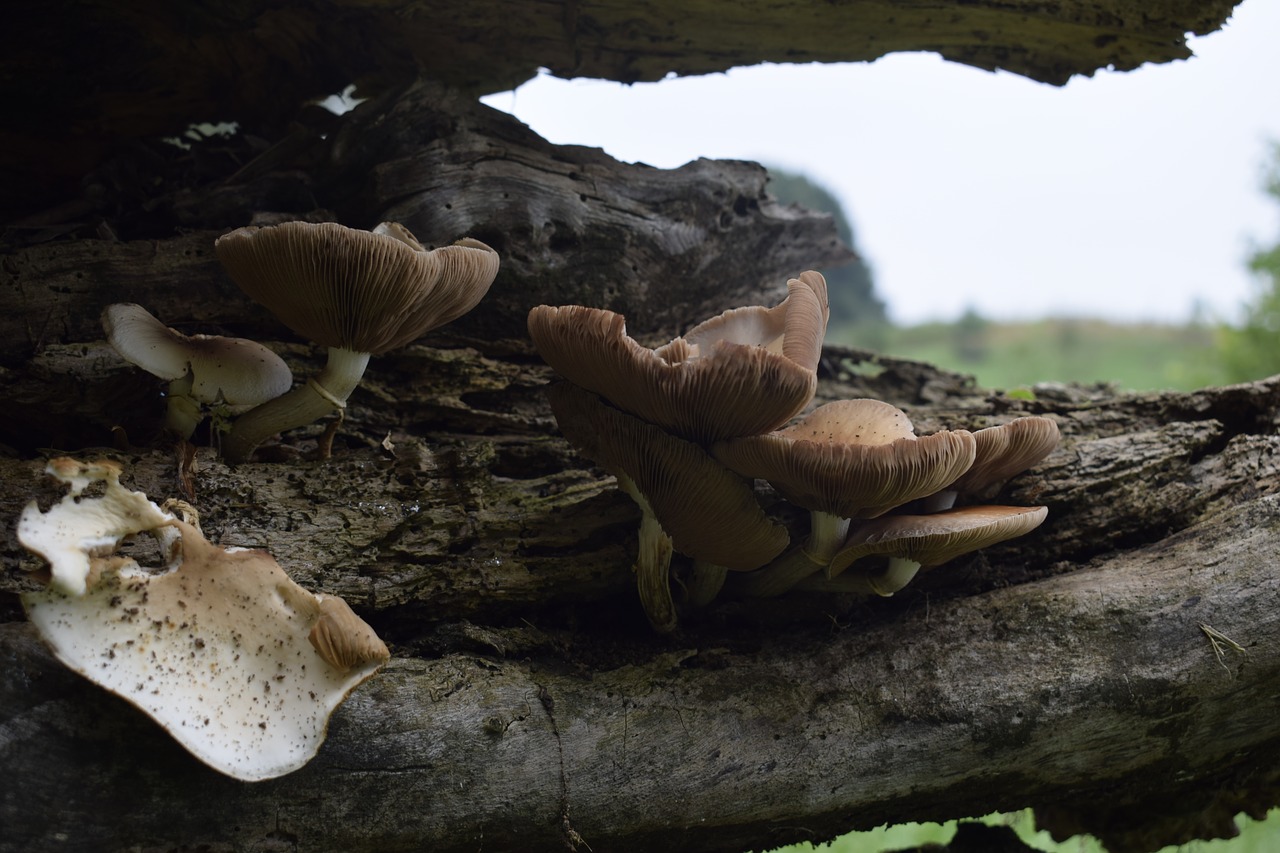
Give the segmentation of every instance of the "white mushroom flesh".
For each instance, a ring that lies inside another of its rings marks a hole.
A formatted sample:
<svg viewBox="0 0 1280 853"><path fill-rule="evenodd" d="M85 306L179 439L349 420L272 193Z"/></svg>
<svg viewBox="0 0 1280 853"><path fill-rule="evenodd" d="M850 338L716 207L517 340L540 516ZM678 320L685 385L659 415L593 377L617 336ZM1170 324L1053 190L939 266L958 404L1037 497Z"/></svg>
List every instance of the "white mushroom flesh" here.
<svg viewBox="0 0 1280 853"><path fill-rule="evenodd" d="M379 640L371 653L344 670L327 662L309 638L321 614L321 599L291 581L281 567L264 551L223 549L206 541L196 528L165 515L161 523L182 531L181 553L173 564L152 572L129 558L81 554L76 563L93 562L94 579L82 595L68 595L55 587L21 597L29 618L63 664L143 709L198 759L234 778L253 782L286 774L309 762L324 740L328 718L353 688L373 674L390 656ZM110 520L98 541L109 542L126 520L112 508L129 505L107 496L83 499L63 514ZM121 487L108 483L108 495Z"/></svg>
<svg viewBox="0 0 1280 853"><path fill-rule="evenodd" d="M61 457L46 465L46 473L70 485L70 491L47 512L41 512L35 501L28 502L17 523L17 537L23 546L45 558L51 566L51 587L67 595L83 595L92 569L91 559L111 553L125 536L160 527L170 522L173 518L149 500L144 493L126 489L119 484L120 466L110 462L85 464ZM105 481L106 487L100 498L82 499L81 494L95 481Z"/></svg>

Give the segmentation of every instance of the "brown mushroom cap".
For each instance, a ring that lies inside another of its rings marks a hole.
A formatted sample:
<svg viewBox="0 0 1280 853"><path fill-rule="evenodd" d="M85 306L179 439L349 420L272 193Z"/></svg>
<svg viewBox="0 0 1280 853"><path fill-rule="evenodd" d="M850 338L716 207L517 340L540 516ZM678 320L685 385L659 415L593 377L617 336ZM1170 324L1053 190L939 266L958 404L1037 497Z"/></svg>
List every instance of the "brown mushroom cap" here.
<svg viewBox="0 0 1280 853"><path fill-rule="evenodd" d="M844 547L836 554L828 569L828 577L834 577L861 558L874 555L884 555L909 559L926 568L936 566L962 555L1027 533L1039 526L1047 516L1047 507L972 506L923 515L902 515L884 516L865 523L850 532Z"/></svg>
<svg viewBox="0 0 1280 853"><path fill-rule="evenodd" d="M605 405L593 394L565 381L548 387L552 407L563 435L583 453L621 479L627 476L646 500L678 552L735 570L750 571L770 561L787 546L789 538L785 528L771 521L760 507L751 488L744 481L711 458L700 446L670 435L645 422Z"/></svg>
<svg viewBox="0 0 1280 853"><path fill-rule="evenodd" d="M762 346L776 353L783 353L786 342L790 338L792 349L787 355L805 364L811 359L815 368L829 316L829 303L825 278L817 271L806 271L788 282L788 297L775 307L749 306L731 309L699 324L681 336L685 342L702 352L710 352L718 341ZM806 286L816 299L822 314L821 326L795 321L804 317L809 309L807 305L802 311L794 311L792 292L796 290L796 301L803 300L807 303L809 298L800 285ZM787 318L790 313L794 325L788 331ZM811 336L816 332L816 342Z"/></svg>
<svg viewBox="0 0 1280 853"><path fill-rule="evenodd" d="M978 430L973 433L976 444L975 460L972 467L947 488L958 492L978 493L1031 467L1049 455L1057 446L1060 440L1060 431L1055 421L1038 415L1018 418L1005 424Z"/></svg>
<svg viewBox="0 0 1280 853"><path fill-rule="evenodd" d="M807 404L816 390L816 367L825 330L824 300L811 280L792 279L785 303L750 320L713 326L715 319L695 327L695 342L680 337L655 351L645 348L626 335L625 317L610 311L579 306L536 306L528 317L529 332L541 356L566 379L601 396L620 409L688 440L704 443L719 439L765 432L786 422ZM776 332L782 315L781 344Z"/></svg>
<svg viewBox="0 0 1280 853"><path fill-rule="evenodd" d="M385 222L373 231L356 230L334 223L288 222L273 226L241 228L219 237L214 246L218 257L241 289L301 336L325 346L378 355L412 341L473 308L487 292L500 266L497 253L485 244L469 238L434 250L425 250L402 225Z"/></svg>
<svg viewBox="0 0 1280 853"><path fill-rule="evenodd" d="M345 600L337 596L317 594L318 603L316 620L308 636L309 641L323 659L340 672L346 673L373 663L382 663L390 658L389 650L373 629L356 614Z"/></svg>
<svg viewBox="0 0 1280 853"><path fill-rule="evenodd" d="M901 504L934 493L966 471L974 457L974 438L966 431L945 431L917 439L905 414L896 408L876 400L863 399L833 402L820 407L798 423L773 433L718 442L712 446L712 454L741 475L766 479L791 502L807 509L846 518L873 518Z"/></svg>

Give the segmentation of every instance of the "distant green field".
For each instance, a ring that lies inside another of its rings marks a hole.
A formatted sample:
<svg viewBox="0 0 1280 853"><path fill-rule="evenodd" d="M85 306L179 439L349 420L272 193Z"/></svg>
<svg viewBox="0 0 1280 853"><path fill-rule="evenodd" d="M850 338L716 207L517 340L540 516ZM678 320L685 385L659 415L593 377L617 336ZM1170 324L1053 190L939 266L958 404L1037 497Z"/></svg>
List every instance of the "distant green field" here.
<svg viewBox="0 0 1280 853"><path fill-rule="evenodd" d="M1110 382L1125 390L1189 390L1226 381L1216 356L1215 329L1204 325L1121 324L1091 319L1057 318L1021 323L997 323L970 316L951 324L933 324L889 329L878 333L884 344L874 347L885 354L929 362L944 368L974 375L980 387L1007 390L1046 381ZM872 346L854 330L830 329L827 340L854 346Z"/></svg>
<svg viewBox="0 0 1280 853"><path fill-rule="evenodd" d="M942 844L949 842L955 831L955 821L945 824L907 824L848 834L827 845L798 844L778 849L775 853L881 853L933 843ZM1264 821L1254 821L1242 815L1236 819L1241 833L1234 839L1191 842L1180 846L1164 848L1163 853L1270 853L1280 848L1280 809L1272 809ZM1054 842L1046 831L1036 832L1032 813L1028 810L1008 815L992 815L982 819L983 823L1010 825L1026 845L1047 853L1105 853L1105 849L1090 836L1079 836L1063 842Z"/></svg>

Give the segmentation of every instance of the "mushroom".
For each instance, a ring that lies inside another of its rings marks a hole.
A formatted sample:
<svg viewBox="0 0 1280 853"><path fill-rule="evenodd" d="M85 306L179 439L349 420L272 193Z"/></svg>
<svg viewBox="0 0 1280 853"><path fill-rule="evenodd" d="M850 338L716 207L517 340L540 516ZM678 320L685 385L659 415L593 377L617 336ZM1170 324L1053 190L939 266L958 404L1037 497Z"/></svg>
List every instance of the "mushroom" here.
<svg viewBox="0 0 1280 853"><path fill-rule="evenodd" d="M24 511L24 520L37 526L40 536L20 540L52 562L54 578L84 573L90 580L79 593L59 585L21 595L27 616L62 663L143 710L202 762L234 778L253 782L286 774L309 762L324 740L328 717L347 695L390 659L386 645L338 598L313 595L293 582L269 554L261 550L225 549L207 541L197 528L164 513L140 492L127 492L118 482L119 466L109 463L82 464L66 458L50 463L50 472L71 485L73 496L94 480L106 480L104 495L58 505L59 514L40 523ZM153 572L125 556L109 556L126 532L152 531L164 542L171 527L179 532L173 563ZM97 523L96 544L81 548L85 531Z"/></svg>
<svg viewBox="0 0 1280 853"><path fill-rule="evenodd" d="M701 447L608 406L595 395L571 383L561 382L547 388L551 405L562 433L575 447L616 476L619 486L635 500L642 513L635 570L642 606L655 630L665 633L675 629L678 620L669 582L669 566L673 549L696 559L703 574L717 572L707 565L735 571L750 571L770 561L787 546L788 535L784 527L769 520L759 505L750 486L710 457Z"/></svg>
<svg viewBox="0 0 1280 853"><path fill-rule="evenodd" d="M26 505L18 520L17 535L20 544L43 557L50 565L50 587L64 595L82 596L99 558L113 551L123 537L145 530L159 528L169 523L172 517L158 508L141 492L127 490L118 482L123 467L111 460L82 463L67 457L57 457L46 464L45 472L70 486L68 493L47 512L41 512L34 499ZM106 482L106 487L100 498L82 498L85 490L95 482Z"/></svg>
<svg viewBox="0 0 1280 853"><path fill-rule="evenodd" d="M1056 422L1044 416L1024 416L1001 425L973 431L976 447L974 463L962 476L942 490L927 498L924 503L925 511L937 511L952 507L959 493L976 494L986 498L985 491L1040 462L1056 448L1060 440L1060 432Z"/></svg>
<svg viewBox="0 0 1280 853"><path fill-rule="evenodd" d="M800 273L795 280L809 288L817 298L822 314L822 321L820 327L807 324L793 325L797 315L792 314L793 327L788 330L787 317L793 306L786 298L775 307L748 306L728 310L695 326L681 337L696 351L711 350L720 340L744 345L757 345L777 354L783 354L789 331L795 352L807 353L810 347L816 345L820 351L829 317L829 302L826 280L819 272L810 270ZM802 339L806 330L816 335L816 340L807 342ZM790 297L791 285L789 280L788 289Z"/></svg>
<svg viewBox="0 0 1280 853"><path fill-rule="evenodd" d="M976 442L968 431L944 431L917 439L907 415L889 404L867 398L826 403L793 425L772 433L717 442L712 447L712 455L743 476L767 479L789 502L811 511L811 530L807 542L749 577L736 578L738 587L744 594L763 596L781 594L805 576L825 568L844 541L851 519L873 518L907 502L933 493L952 482L972 464Z"/></svg>
<svg viewBox="0 0 1280 853"><path fill-rule="evenodd" d="M699 443L765 432L784 424L812 400L827 314L825 279L811 270L788 282L788 296L775 308L752 307L736 309L707 321L656 350L645 348L627 335L624 316L610 311L580 306L536 306L528 316L528 330L539 353L561 376L609 401L614 406L678 436Z"/></svg>
<svg viewBox="0 0 1280 853"><path fill-rule="evenodd" d="M284 394L292 385L292 372L281 358L262 344L246 339L206 335L188 336L166 326L141 306L133 303L117 303L104 308L101 320L109 343L123 359L162 379L169 380L165 427L184 439L191 436L204 416L204 407L213 406L234 415Z"/></svg>
<svg viewBox="0 0 1280 853"><path fill-rule="evenodd" d="M887 597L904 587L921 568L932 568L965 554L1027 533L1039 526L1047 516L1047 507L972 506L923 515L889 515L862 524L850 533L844 545L833 558L827 570L827 579L836 578L857 560L873 555L889 555L889 565L882 573L865 575L865 591Z"/></svg>
<svg viewBox="0 0 1280 853"><path fill-rule="evenodd" d="M328 360L321 373L293 391L238 418L224 444L224 456L231 462L245 461L269 435L311 423L332 411L342 412L350 394L360 382L369 358L404 345L471 310L487 292L499 269L498 254L482 242L468 238L429 252L399 223L384 222L370 232L335 224L296 222L270 226L240 228L216 239L215 252L239 287L301 336L328 348Z"/></svg>

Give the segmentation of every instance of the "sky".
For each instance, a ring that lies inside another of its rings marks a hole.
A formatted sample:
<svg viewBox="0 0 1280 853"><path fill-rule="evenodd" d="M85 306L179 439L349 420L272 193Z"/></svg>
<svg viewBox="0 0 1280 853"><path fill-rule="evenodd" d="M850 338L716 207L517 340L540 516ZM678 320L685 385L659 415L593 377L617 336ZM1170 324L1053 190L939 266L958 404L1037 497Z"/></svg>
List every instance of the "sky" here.
<svg viewBox="0 0 1280 853"><path fill-rule="evenodd" d="M1129 321L1185 322L1197 308L1212 318L1233 321L1257 284L1245 266L1251 248L1280 239L1280 208L1262 189L1272 142L1280 141L1280 2L1245 0L1222 31L1190 41L1194 58L1120 73L1104 71L1057 88L1004 72L989 73L920 53L890 55L872 63L766 65L633 86L590 80L565 81L543 73L514 91L487 96L484 103L513 114L551 142L600 147L619 160L672 169L699 157L747 159L803 173L835 194L854 226L856 247L872 268L876 289L897 324L954 319L969 307L992 319L1030 319L1055 314Z"/></svg>

